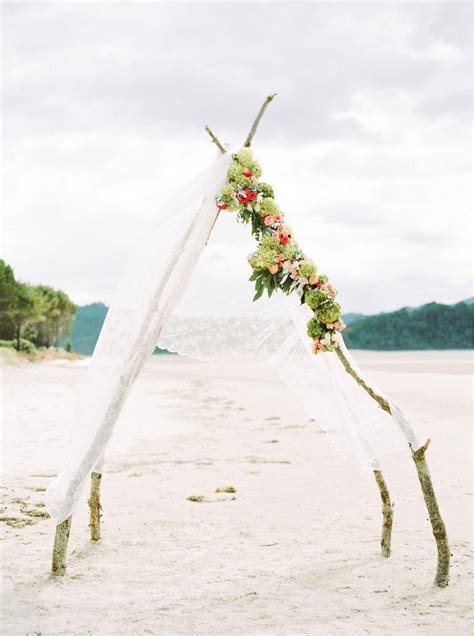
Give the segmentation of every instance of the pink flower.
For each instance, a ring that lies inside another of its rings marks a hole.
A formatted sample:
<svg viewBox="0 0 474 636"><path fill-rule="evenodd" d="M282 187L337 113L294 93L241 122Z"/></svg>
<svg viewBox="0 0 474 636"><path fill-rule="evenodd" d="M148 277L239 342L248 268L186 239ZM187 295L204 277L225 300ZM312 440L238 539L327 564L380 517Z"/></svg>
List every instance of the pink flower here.
<svg viewBox="0 0 474 636"><path fill-rule="evenodd" d="M274 216L275 220L279 222L282 220L282 216L279 214L278 214Z"/></svg>
<svg viewBox="0 0 474 636"><path fill-rule="evenodd" d="M318 281L318 276L316 275L312 275L309 279L309 281L308 281L310 285L316 285Z"/></svg>
<svg viewBox="0 0 474 636"><path fill-rule="evenodd" d="M291 262L289 260L285 260L283 263L283 269L288 270L289 270L291 266Z"/></svg>
<svg viewBox="0 0 474 636"><path fill-rule="evenodd" d="M250 178L251 182L255 184L258 182L258 178L254 175L253 174Z"/></svg>
<svg viewBox="0 0 474 636"><path fill-rule="evenodd" d="M322 344L318 338L316 338L313 343L313 352L316 353L317 353L324 350L325 346L326 345Z"/></svg>
<svg viewBox="0 0 474 636"><path fill-rule="evenodd" d="M274 221L275 220L273 216L269 215L266 215L263 220L265 225L268 226L269 226L273 225Z"/></svg>
<svg viewBox="0 0 474 636"><path fill-rule="evenodd" d="M268 271L272 274L273 274L277 273L278 269L278 265L276 264L272 264L268 269Z"/></svg>
<svg viewBox="0 0 474 636"><path fill-rule="evenodd" d="M302 285L307 285L308 281L306 278L302 277L300 277L299 280L299 284Z"/></svg>

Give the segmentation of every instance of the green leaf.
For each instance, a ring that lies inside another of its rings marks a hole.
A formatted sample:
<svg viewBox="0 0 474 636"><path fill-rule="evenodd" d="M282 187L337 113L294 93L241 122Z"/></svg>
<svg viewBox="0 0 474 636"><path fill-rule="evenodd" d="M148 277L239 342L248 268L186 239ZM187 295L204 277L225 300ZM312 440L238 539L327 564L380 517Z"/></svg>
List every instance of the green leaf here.
<svg viewBox="0 0 474 636"><path fill-rule="evenodd" d="M253 302L254 302L259 299L262 295L264 290L264 288L262 285L256 292L253 298Z"/></svg>

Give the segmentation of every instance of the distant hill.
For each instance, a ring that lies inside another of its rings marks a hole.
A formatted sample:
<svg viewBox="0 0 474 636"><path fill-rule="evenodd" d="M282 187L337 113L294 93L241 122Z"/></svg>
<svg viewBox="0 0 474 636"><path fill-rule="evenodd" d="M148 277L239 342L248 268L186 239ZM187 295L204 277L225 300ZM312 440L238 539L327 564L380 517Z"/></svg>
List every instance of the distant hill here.
<svg viewBox="0 0 474 636"><path fill-rule="evenodd" d="M108 310L108 306L100 302L78 307L72 331L68 336L62 339L60 346L65 347L68 341L73 351L82 355L92 355ZM162 353L163 351L157 348L155 353Z"/></svg>
<svg viewBox="0 0 474 636"><path fill-rule="evenodd" d="M474 297L453 305L445 305L437 303L431 303L418 308L404 308L397 311L368 316L357 313L344 314L344 319L347 325L344 336L349 347L362 349L385 350L442 349L469 349L473 347L471 326L473 321ZM83 355L92 355L94 348L107 313L107 306L101 302L78 307L71 334L62 340L61 346L65 346L67 342L71 342L72 350Z"/></svg>
<svg viewBox="0 0 474 636"><path fill-rule="evenodd" d="M61 346L65 346L66 342L70 342L73 351L83 355L92 355L96 343L106 316L108 308L105 304L100 302L78 307L71 334L63 339Z"/></svg>
<svg viewBox="0 0 474 636"><path fill-rule="evenodd" d="M474 314L472 299L453 305L446 305L433 302L415 309L411 308L404 308L397 311L365 317L348 325L344 333L345 342L349 348L378 350L432 350L455 349L473 349L473 337L472 330Z"/></svg>
<svg viewBox="0 0 474 636"><path fill-rule="evenodd" d="M343 319L346 325L349 325L353 323L363 319L367 317L366 315L358 313L348 313L343 315Z"/></svg>

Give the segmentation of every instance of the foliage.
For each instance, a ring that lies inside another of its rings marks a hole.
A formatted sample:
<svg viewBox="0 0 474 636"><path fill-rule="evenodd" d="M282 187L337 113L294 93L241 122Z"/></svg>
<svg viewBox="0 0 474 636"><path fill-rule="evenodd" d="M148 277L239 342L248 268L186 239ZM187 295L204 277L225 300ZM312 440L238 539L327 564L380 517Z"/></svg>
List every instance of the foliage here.
<svg viewBox="0 0 474 636"><path fill-rule="evenodd" d="M362 318L348 325L345 335L346 344L352 348L379 350L424 350L469 349L473 348L472 328L474 316L474 306L466 302L461 302L454 305L446 305L433 302L413 310L406 308L397 311Z"/></svg>
<svg viewBox="0 0 474 636"><path fill-rule="evenodd" d="M32 289L37 305L40 309L41 315L41 319L37 322L36 327L38 333L35 342L40 346L50 347L51 346L59 346L60 339L69 333L72 327L72 324L77 308L65 293L44 285L40 285Z"/></svg>
<svg viewBox="0 0 474 636"><path fill-rule="evenodd" d="M334 350L338 345L337 333L345 328L341 315L340 307L334 300L337 292L328 281L327 276L318 275L316 266L311 260L307 259L293 236L292 229L285 224L284 215L274 199L273 187L258 180L262 172L250 149L244 148L234 155L227 174L228 181L222 188L216 202L218 209L237 213L238 220L243 223L250 224L252 234L258 242L258 248L249 258L249 263L253 270L250 280L255 284L254 301L259 299L266 290L269 297L277 290L287 294L296 292L300 297L315 313L308 325L308 334L313 340L313 353Z"/></svg>
<svg viewBox="0 0 474 636"><path fill-rule="evenodd" d="M33 286L17 281L14 276L13 269L0 259L0 338L7 340L16 340L16 347L19 351L25 345L21 345L23 337L35 346L58 346L60 338L71 330L72 324L76 311L76 307L64 292L44 286Z"/></svg>
<svg viewBox="0 0 474 636"><path fill-rule="evenodd" d="M10 340L0 340L0 348L13 348L28 354L28 355L33 356L37 353L37 349L33 343L27 339L21 338L20 341L20 345L18 348L18 343L16 339Z"/></svg>

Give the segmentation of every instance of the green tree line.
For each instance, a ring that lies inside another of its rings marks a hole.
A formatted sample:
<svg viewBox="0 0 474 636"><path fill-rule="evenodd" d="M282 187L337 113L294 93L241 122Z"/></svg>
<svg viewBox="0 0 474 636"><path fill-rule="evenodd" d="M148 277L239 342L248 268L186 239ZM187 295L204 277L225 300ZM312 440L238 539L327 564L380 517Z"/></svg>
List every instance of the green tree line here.
<svg viewBox="0 0 474 636"><path fill-rule="evenodd" d="M462 302L452 305L446 305L433 302L412 310L406 308L393 312L366 317L350 324L344 333L344 338L348 347L359 349L386 350L424 350L469 349L473 348L473 331L474 305L467 302Z"/></svg>
<svg viewBox="0 0 474 636"><path fill-rule="evenodd" d="M27 350L32 344L37 347L58 347L60 340L71 331L77 307L64 292L44 285L33 286L16 280L12 268L0 259L0 340L3 346L11 344L18 350L23 349Z"/></svg>

